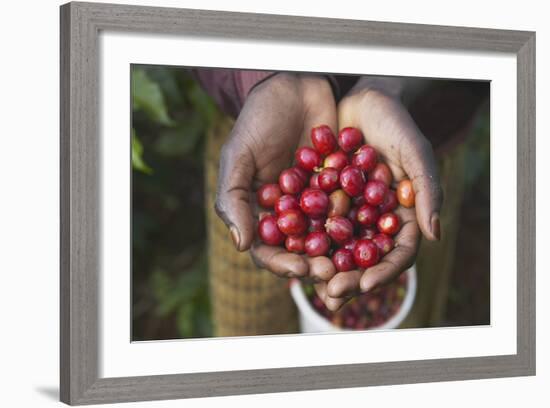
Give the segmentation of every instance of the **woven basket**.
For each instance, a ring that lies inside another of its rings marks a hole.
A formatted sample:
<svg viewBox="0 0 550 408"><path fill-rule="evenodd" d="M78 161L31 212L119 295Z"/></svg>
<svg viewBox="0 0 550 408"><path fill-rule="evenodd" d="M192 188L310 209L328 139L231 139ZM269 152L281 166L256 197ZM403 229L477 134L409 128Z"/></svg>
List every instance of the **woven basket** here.
<svg viewBox="0 0 550 408"><path fill-rule="evenodd" d="M210 290L213 314L214 336L240 336L294 333L298 332L297 312L287 286L287 281L255 266L247 252L243 253L236 251L227 228L214 211L214 206L218 174L220 151L234 123L232 119L225 117L215 122L208 135L205 166L206 181L205 186L207 209L207 222Z"/></svg>

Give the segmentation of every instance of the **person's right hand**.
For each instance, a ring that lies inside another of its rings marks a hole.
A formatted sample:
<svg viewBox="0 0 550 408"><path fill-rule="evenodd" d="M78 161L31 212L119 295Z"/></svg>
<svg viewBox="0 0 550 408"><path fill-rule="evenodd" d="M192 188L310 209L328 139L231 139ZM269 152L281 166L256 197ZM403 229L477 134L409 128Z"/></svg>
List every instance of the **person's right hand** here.
<svg viewBox="0 0 550 408"><path fill-rule="evenodd" d="M264 245L256 239L256 231L259 209L256 203L255 191L262 185L268 183L277 183L280 172L292 166L295 150L299 145L311 145L310 136L311 128L325 123L334 131L338 130L336 105L330 84L326 78L321 76L279 73L256 86L249 94L234 126L228 142L223 146L220 164L220 171L217 191L216 210L229 229L236 248L240 251L250 250L253 259L257 265L283 277L311 277L318 281L326 282L336 273L330 258L324 257L311 258L287 252L285 248ZM316 286L324 290L326 286L325 282Z"/></svg>

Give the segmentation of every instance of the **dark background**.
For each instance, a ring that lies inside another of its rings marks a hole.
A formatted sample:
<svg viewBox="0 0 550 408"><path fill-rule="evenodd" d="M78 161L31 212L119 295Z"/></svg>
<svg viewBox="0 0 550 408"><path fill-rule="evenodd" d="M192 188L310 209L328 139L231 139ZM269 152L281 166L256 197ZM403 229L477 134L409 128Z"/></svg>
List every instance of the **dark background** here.
<svg viewBox="0 0 550 408"><path fill-rule="evenodd" d="M208 261L206 257L206 238L203 169L205 138L208 127L220 114L213 102L202 90L188 70L174 67L132 65L132 333L132 340L152 340L212 336L208 284ZM466 184L455 261L447 303L446 314L439 326L489 324L489 259L490 225L489 114L487 110L477 124L474 134L467 140Z"/></svg>

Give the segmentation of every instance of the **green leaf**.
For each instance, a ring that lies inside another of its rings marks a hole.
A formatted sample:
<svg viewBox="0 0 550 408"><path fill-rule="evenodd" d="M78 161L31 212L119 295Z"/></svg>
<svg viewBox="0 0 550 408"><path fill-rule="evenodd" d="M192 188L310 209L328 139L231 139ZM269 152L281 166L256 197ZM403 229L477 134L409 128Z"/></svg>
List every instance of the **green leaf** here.
<svg viewBox="0 0 550 408"><path fill-rule="evenodd" d="M156 151L164 156L171 156L171 157L184 155L193 152L203 134L203 128L198 117L195 116L190 118L184 122L180 123L177 128L168 129L161 133L154 146Z"/></svg>
<svg viewBox="0 0 550 408"><path fill-rule="evenodd" d="M194 333L194 318L195 306L193 302L189 302L181 305L179 309L178 309L176 322L179 333L182 337L193 337Z"/></svg>
<svg viewBox="0 0 550 408"><path fill-rule="evenodd" d="M133 168L147 174L152 174L152 170L144 161L142 156L143 152L143 147L133 128L132 130L131 139L132 155L131 160L132 158L132 164Z"/></svg>
<svg viewBox="0 0 550 408"><path fill-rule="evenodd" d="M195 81L188 91L188 95L192 105L194 109L197 114L201 115L205 123L211 123L214 119L216 115L217 111L216 106L211 98L200 87Z"/></svg>
<svg viewBox="0 0 550 408"><path fill-rule="evenodd" d="M160 124L168 126L172 126L174 122L169 116L162 91L159 85L151 80L143 69L137 68L132 68L132 107L134 111L142 110L150 119Z"/></svg>
<svg viewBox="0 0 550 408"><path fill-rule="evenodd" d="M153 271L151 275L151 287L156 298L159 299L166 297L171 290L173 285L171 279L167 275L165 271L159 268Z"/></svg>
<svg viewBox="0 0 550 408"><path fill-rule="evenodd" d="M155 269L151 276L151 285L156 303L156 313L160 316L166 316L177 310L178 318L182 310L187 313L191 313L197 309L201 300L201 295L208 292L208 284L206 260L206 255L203 250L192 265L174 279L170 276L169 272L161 268ZM193 315L187 319L187 317L181 319L191 323L177 323L185 328L185 324L192 324Z"/></svg>
<svg viewBox="0 0 550 408"><path fill-rule="evenodd" d="M163 269L157 269L153 271L151 278L151 285L156 301L157 299L156 311L159 316L166 316L176 309L181 301L181 299L178 292L173 289L173 281Z"/></svg>
<svg viewBox="0 0 550 408"><path fill-rule="evenodd" d="M178 84L177 78L178 74L182 69L179 67L168 67L150 66L145 69L147 76L153 81L158 84L165 98L167 105L173 108L175 104L180 106L183 102L183 96Z"/></svg>

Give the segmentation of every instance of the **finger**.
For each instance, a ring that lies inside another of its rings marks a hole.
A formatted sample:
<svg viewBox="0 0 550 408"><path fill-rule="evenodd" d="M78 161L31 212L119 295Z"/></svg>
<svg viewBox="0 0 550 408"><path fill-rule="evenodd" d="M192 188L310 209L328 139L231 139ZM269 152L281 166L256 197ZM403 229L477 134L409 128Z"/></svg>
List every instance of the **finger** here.
<svg viewBox="0 0 550 408"><path fill-rule="evenodd" d="M411 117L401 109L397 109L395 101L387 98L377 98L375 103L366 104L356 97L346 97L340 103L338 109L338 123L340 130L344 128L351 127L359 128L363 134L366 143L372 146L376 149L380 159L386 163L390 168L394 179L399 180L404 178L405 174L398 159L399 143L388 142L388 136L398 131L401 132L403 117ZM379 119L384 117L384 121Z"/></svg>
<svg viewBox="0 0 550 408"><path fill-rule="evenodd" d="M443 196L439 181L437 163L431 145L423 136L419 134L415 143L411 143L410 140L402 147L402 164L405 171L412 182L415 195L415 203L416 213L420 229L425 237L430 240L439 240L441 235L440 228L440 212Z"/></svg>
<svg viewBox="0 0 550 408"><path fill-rule="evenodd" d="M312 145L311 136L311 129L323 125L328 125L336 136L337 135L338 129L338 115L336 105L336 103L332 94L332 90L329 85L325 91L329 94L323 99L323 103L319 103L319 100L305 100L307 113L304 119L304 123L302 139L302 143L310 146Z"/></svg>
<svg viewBox="0 0 550 408"><path fill-rule="evenodd" d="M303 277L307 276L309 270L307 262L299 255L287 252L284 248L280 247L269 246L261 244L254 244L250 251L251 256L256 265L261 268L267 269L277 275L283 277Z"/></svg>
<svg viewBox="0 0 550 408"><path fill-rule="evenodd" d="M309 257L306 258L309 266L309 275L317 281L323 281L327 282L335 275L336 271L335 267L331 260L327 257L321 256L311 258Z"/></svg>
<svg viewBox="0 0 550 408"><path fill-rule="evenodd" d="M410 210L398 210L397 212L402 220L403 224L400 231L395 238L395 247L386 255L382 258L381 262L374 266L365 270L361 277L359 285L361 292L368 292L389 282L411 266L414 262L419 245L420 233L415 217L414 211Z"/></svg>
<svg viewBox="0 0 550 408"><path fill-rule="evenodd" d="M329 310L333 312L337 311L339 309L343 306L346 301L346 299L333 298L327 295L327 286L326 282L315 283L314 288L318 296L323 302L327 308Z"/></svg>
<svg viewBox="0 0 550 408"><path fill-rule="evenodd" d="M401 247L396 248L389 254L378 264L370 268L366 269L361 278L360 283L360 288L363 293L371 291L390 282L394 279L401 273L407 269L412 265L411 261L414 257L414 252L411 258L411 252L408 248Z"/></svg>
<svg viewBox="0 0 550 408"><path fill-rule="evenodd" d="M254 238L254 226L251 205L251 185L255 169L254 160L250 151L236 141L234 134L231 141L225 144L222 149L215 207L217 213L229 229L236 248L240 251L248 250Z"/></svg>
<svg viewBox="0 0 550 408"><path fill-rule="evenodd" d="M361 276L362 276L363 272L359 270L349 271L336 273L332 279L328 283L327 287L327 291L328 295L334 298L338 298L349 297L359 294L360 292L359 288Z"/></svg>

